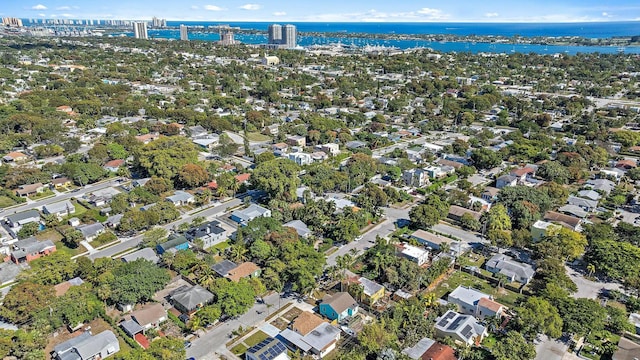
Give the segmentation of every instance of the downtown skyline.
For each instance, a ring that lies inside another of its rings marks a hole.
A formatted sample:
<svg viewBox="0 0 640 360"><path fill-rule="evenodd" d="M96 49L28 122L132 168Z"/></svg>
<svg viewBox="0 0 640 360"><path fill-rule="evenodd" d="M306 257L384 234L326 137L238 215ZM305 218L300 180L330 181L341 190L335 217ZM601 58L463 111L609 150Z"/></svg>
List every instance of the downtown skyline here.
<svg viewBox="0 0 640 360"><path fill-rule="evenodd" d="M180 21L241 21L310 22L549 22L640 21L640 6L636 1L624 0L612 1L605 4L593 0L579 1L573 0L560 2L549 0L520 2L515 5L504 0L490 0L482 2L468 1L453 3L442 3L408 0L399 4L385 1L360 1L342 2L335 0L328 0L320 3L311 1L284 2L275 0L222 1L198 0L179 2L164 0L139 0L135 1L113 0L108 5L80 0L44 0L29 2L11 1L0 10L0 16L12 16L31 19L125 19L149 20L154 16Z"/></svg>

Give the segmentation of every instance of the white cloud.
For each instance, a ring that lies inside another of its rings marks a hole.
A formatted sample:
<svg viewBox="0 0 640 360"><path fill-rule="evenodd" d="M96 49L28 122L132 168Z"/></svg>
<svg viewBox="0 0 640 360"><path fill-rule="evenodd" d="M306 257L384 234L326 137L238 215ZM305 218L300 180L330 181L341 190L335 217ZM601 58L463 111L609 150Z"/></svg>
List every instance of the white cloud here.
<svg viewBox="0 0 640 360"><path fill-rule="evenodd" d="M225 9L215 5L205 5L204 8L205 10L212 11L222 11Z"/></svg>
<svg viewBox="0 0 640 360"><path fill-rule="evenodd" d="M287 13L282 11L278 12L274 12L273 15L276 16L283 16L287 15Z"/></svg>
<svg viewBox="0 0 640 360"><path fill-rule="evenodd" d="M34 6L30 9L35 10L45 10L48 8L45 5L39 4Z"/></svg>
<svg viewBox="0 0 640 360"><path fill-rule="evenodd" d="M423 15L429 18L434 20L437 19L443 19L447 17L441 10L432 8L428 8L424 7L416 12L420 15Z"/></svg>
<svg viewBox="0 0 640 360"><path fill-rule="evenodd" d="M38 16L42 17L46 17L46 14L42 13L39 13Z"/></svg>
<svg viewBox="0 0 640 360"><path fill-rule="evenodd" d="M497 17L500 15L496 12L491 12L493 13L487 13L486 12L485 17L492 18Z"/></svg>
<svg viewBox="0 0 640 360"><path fill-rule="evenodd" d="M244 10L248 10L252 11L261 9L261 5L257 4L246 4L239 7L239 8Z"/></svg>
<svg viewBox="0 0 640 360"><path fill-rule="evenodd" d="M196 5L192 5L191 8L193 10L198 10L199 8L200 7Z"/></svg>
<svg viewBox="0 0 640 360"><path fill-rule="evenodd" d="M71 18L75 17L75 15L67 13L64 13L60 15L62 17Z"/></svg>
<svg viewBox="0 0 640 360"><path fill-rule="evenodd" d="M69 10L72 8L68 6L59 6L61 7L57 7L56 10Z"/></svg>

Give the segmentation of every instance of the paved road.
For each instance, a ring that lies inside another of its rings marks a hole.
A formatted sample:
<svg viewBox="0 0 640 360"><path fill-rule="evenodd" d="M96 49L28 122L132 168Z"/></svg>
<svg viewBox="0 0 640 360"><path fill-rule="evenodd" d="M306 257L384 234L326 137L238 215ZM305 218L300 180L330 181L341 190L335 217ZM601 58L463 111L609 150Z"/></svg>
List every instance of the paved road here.
<svg viewBox="0 0 640 360"><path fill-rule="evenodd" d="M571 279L573 281L577 284L578 291L570 296L577 298L585 298L596 299L602 289L624 291L621 285L617 283L613 283L595 282L587 279L581 274L570 268L565 266L567 273Z"/></svg>
<svg viewBox="0 0 640 360"><path fill-rule="evenodd" d="M45 205L55 203L75 197L81 197L86 194L99 190L120 185L118 178L117 178L103 182L88 185L75 192L69 192L52 197L36 201L29 201L21 205L1 210L0 213L0 217L5 217L12 214L22 212L33 209L40 208Z"/></svg>
<svg viewBox="0 0 640 360"><path fill-rule="evenodd" d="M550 339L546 336L542 334L540 343L536 345L536 355L535 360L561 360L567 353L568 345L558 340Z"/></svg>
<svg viewBox="0 0 640 360"><path fill-rule="evenodd" d="M218 359L218 354L223 354L227 353L225 345L231 339L230 334L241 326L245 329L251 326L255 326L261 323L271 314L295 301L293 297L285 298L280 299L280 294L276 293L263 298L265 304L256 303L247 313L234 320L230 320L217 326L206 333L199 338L192 340L192 346L187 351L187 358L192 357L198 360Z"/></svg>
<svg viewBox="0 0 640 360"><path fill-rule="evenodd" d="M450 235L468 243L476 243L485 242L487 241L481 238L480 234L468 231L443 223L440 223L433 226L433 230L443 234Z"/></svg>
<svg viewBox="0 0 640 360"><path fill-rule="evenodd" d="M377 236L387 238L396 230L395 223L398 219L408 219L409 208L408 207L404 209L383 208L384 215L387 219L368 231L362 236L360 240L354 241L341 247L341 248L327 257L326 267L336 265L336 259L338 256L342 256L348 253L352 253L352 249L356 249L356 256L360 255L367 249L375 244L375 240Z"/></svg>
<svg viewBox="0 0 640 360"><path fill-rule="evenodd" d="M235 198L229 201L195 214L185 214L177 221L161 226L168 230L178 226L183 223L190 222L195 217L202 217L207 218L215 216L225 212L229 209L237 206L241 204L242 200ZM120 243L89 255L88 257L92 260L103 257L111 257L115 255L138 246L142 242L143 235L141 234L131 238L122 238Z"/></svg>

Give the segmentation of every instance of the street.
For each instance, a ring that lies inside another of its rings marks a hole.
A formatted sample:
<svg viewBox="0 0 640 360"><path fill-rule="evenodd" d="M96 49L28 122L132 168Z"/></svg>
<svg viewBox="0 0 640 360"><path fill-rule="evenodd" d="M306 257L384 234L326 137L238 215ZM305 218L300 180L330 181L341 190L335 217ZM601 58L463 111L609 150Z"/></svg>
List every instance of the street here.
<svg viewBox="0 0 640 360"><path fill-rule="evenodd" d="M587 279L581 274L577 272L573 269L567 266L565 266L568 275L571 279L577 286L578 289L576 293L570 295L574 298L585 298L596 299L600 293L602 289L614 290L623 291L622 286L617 283L613 283L595 282Z"/></svg>
<svg viewBox="0 0 640 360"><path fill-rule="evenodd" d="M184 215L179 219L171 223L161 226L167 230L171 230L174 227L176 227L183 223L190 222L195 217L202 217L207 218L215 216L225 212L229 209L237 206L241 204L242 200L235 198L234 199L219 205L207 209L203 211ZM129 239L124 239L118 244L98 251L88 256L91 260L103 257L110 257L122 253L139 245L145 235L141 234Z"/></svg>
<svg viewBox="0 0 640 360"><path fill-rule="evenodd" d="M437 224L432 227L433 230L442 234L449 235L457 238L464 242L471 243L480 243L486 241L479 234L468 231L458 228L452 226L441 222L442 223Z"/></svg>
<svg viewBox="0 0 640 360"><path fill-rule="evenodd" d="M258 326L271 314L287 306L294 301L294 297L284 298L280 299L280 294L274 293L263 298L265 304L257 303L244 314L235 319L220 324L210 330L200 337L192 341L192 346L187 351L187 358L193 357L198 360L208 360L219 359L216 355L229 353L226 347L226 343L233 339L229 335L241 326L244 329L254 326Z"/></svg>

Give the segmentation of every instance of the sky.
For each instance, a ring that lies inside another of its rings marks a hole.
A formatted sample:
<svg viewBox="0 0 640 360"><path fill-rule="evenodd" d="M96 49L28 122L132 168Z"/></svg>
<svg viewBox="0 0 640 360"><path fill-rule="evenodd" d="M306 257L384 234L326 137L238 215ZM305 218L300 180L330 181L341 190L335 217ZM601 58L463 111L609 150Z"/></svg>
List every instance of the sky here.
<svg viewBox="0 0 640 360"><path fill-rule="evenodd" d="M2 0L0 16L13 16L23 18L115 19L149 20L154 16L171 20L213 21L346 22L582 22L605 21L640 21L640 0L634 0L515 0L459 0L455 1L383 0L196 0L110 0L106 1L82 0Z"/></svg>

